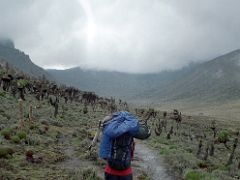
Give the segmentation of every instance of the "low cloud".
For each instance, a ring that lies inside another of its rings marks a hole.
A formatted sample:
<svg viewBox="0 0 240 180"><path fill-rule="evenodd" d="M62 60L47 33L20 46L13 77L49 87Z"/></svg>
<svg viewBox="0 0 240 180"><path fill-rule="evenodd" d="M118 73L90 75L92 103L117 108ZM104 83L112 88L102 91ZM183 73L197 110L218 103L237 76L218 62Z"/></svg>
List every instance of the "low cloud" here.
<svg viewBox="0 0 240 180"><path fill-rule="evenodd" d="M39 1L27 0L20 1L16 0L9 1L5 0L0 0L0 36L11 38L15 41L15 46L29 54L32 58L33 62L45 68L66 68L77 66L102 70L111 70L136 73L142 73L157 72L168 69L177 69L186 65L191 62L198 62L205 61L240 47L240 36L239 32L240 26L239 11L240 1L236 0L227 1L211 0L204 0L200 1L192 0L153 0L149 1L143 0L115 0L117 1L105 0L100 1L92 0L50 0L52 1L44 0Z"/></svg>

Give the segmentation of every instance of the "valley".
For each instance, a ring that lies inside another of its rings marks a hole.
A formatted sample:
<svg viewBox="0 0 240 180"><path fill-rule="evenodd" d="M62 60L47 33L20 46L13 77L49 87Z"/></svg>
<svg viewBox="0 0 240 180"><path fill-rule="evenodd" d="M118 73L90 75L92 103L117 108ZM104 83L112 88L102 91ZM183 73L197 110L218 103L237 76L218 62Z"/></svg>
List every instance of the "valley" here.
<svg viewBox="0 0 240 180"><path fill-rule="evenodd" d="M91 86L96 85L102 88L101 80L97 85L91 78L82 83L83 90L64 80L68 86L48 79L42 74L37 77L17 68L15 64L2 58L1 62L0 117L0 179L47 179L87 179L91 180L103 179L104 169L106 162L99 158L98 154L99 148L99 142L91 151L87 150L97 130L98 121L107 115L117 111L128 111L138 118L140 122L147 121L151 131L151 137L145 141L136 140L136 156L133 161L134 179L139 180L157 179L184 179L188 180L201 179L226 179L230 180L239 179L240 158L239 139L239 129L240 128L238 90L237 78L233 81L221 80L217 81L210 78L202 82L213 85L209 89L209 94L198 84L199 80L198 72L200 67L196 66L172 73L168 72L162 78L163 89L159 89L159 84L154 82L160 79L159 75L136 75L124 84L121 80L129 78L121 77L112 89L124 89L129 82L129 87L120 93L135 92L124 96L117 97L110 93L103 96L93 91L89 91L83 87L90 81ZM105 76L105 83L110 83L105 88L111 86L111 81L116 80L119 74L114 77L109 71ZM239 51L230 53L234 63ZM138 92L136 89L140 80L144 88ZM231 71L231 76L238 77L237 71ZM146 91L149 82L153 90ZM173 109L178 109L178 115L174 114ZM72 75L76 78L84 76L84 72L81 76ZM48 71L52 77L56 78L54 74ZM94 77L100 77L96 71ZM137 86L130 86L134 81ZM142 77L146 81L141 81ZM182 77L185 81L181 82ZM181 83L185 82L186 86Z"/></svg>

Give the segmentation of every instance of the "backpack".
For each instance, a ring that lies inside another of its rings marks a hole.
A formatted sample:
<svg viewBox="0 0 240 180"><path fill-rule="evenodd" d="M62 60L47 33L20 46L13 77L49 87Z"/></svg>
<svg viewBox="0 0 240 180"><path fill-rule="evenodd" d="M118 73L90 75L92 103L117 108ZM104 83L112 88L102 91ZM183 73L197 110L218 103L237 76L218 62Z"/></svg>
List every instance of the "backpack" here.
<svg viewBox="0 0 240 180"><path fill-rule="evenodd" d="M150 137L151 135L151 130L149 126L148 127L147 123L142 123L144 124L139 124L139 128L138 133L137 132L134 136L134 138L144 140Z"/></svg>
<svg viewBox="0 0 240 180"><path fill-rule="evenodd" d="M130 134L126 133L117 138L112 140L111 149L110 158L108 158L108 165L112 168L116 170L125 170L131 166L131 158L133 143L134 143L133 138Z"/></svg>

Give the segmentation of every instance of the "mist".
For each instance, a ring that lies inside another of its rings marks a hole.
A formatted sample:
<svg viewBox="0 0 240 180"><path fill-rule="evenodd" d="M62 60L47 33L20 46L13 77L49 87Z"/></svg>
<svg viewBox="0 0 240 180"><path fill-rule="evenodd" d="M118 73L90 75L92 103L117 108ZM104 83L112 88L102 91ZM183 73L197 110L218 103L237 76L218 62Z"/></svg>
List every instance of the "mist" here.
<svg viewBox="0 0 240 180"><path fill-rule="evenodd" d="M239 31L240 27L239 10L240 2L237 0L226 1L222 0L182 0L181 2L176 0L152 0L148 1L142 0L115 0L117 1L105 0L100 1L94 0L74 0L70 1L64 0L60 1L54 0L49 1L45 0L40 1L26 0L19 1L15 0L10 1L4 0L0 0L0 36L14 40L15 47L30 55L33 62L42 67L49 68L63 69L78 66L88 69L92 69L133 73L151 73L182 68L190 63L199 63L213 58L239 48L240 46L240 35Z"/></svg>

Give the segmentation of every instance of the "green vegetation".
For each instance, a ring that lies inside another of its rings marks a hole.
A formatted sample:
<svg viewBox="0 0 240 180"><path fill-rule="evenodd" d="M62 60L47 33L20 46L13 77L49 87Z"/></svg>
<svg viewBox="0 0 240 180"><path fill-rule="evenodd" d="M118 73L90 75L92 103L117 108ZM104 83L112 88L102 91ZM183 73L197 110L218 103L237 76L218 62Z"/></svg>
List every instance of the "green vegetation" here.
<svg viewBox="0 0 240 180"><path fill-rule="evenodd" d="M217 180L217 179L213 177L206 173L194 170L189 170L185 173L184 180Z"/></svg>
<svg viewBox="0 0 240 180"><path fill-rule="evenodd" d="M1 145L0 150L0 158L7 158L11 156L14 152L14 150L8 147L2 147Z"/></svg>
<svg viewBox="0 0 240 180"><path fill-rule="evenodd" d="M22 139L26 139L27 135L26 132L21 131L17 133L17 135L22 141Z"/></svg>
<svg viewBox="0 0 240 180"><path fill-rule="evenodd" d="M25 87L29 82L30 81L23 79L21 79L17 81L18 88L19 87Z"/></svg>
<svg viewBox="0 0 240 180"><path fill-rule="evenodd" d="M229 139L229 132L226 130L222 130L218 133L218 137L217 135L218 139L218 141L222 143L224 143L228 141Z"/></svg>
<svg viewBox="0 0 240 180"><path fill-rule="evenodd" d="M6 71L4 69L0 69L0 77L2 77L5 73L6 75Z"/></svg>
<svg viewBox="0 0 240 180"><path fill-rule="evenodd" d="M21 139L20 140L19 136L12 136L11 139L12 142L18 144L20 143Z"/></svg>
<svg viewBox="0 0 240 180"><path fill-rule="evenodd" d="M202 173L197 171L191 170L187 172L184 178L186 180L205 180L206 178L206 176Z"/></svg>
<svg viewBox="0 0 240 180"><path fill-rule="evenodd" d="M0 97L5 97L6 96L6 92L1 90L0 91Z"/></svg>
<svg viewBox="0 0 240 180"><path fill-rule="evenodd" d="M213 131L210 126L212 121L213 120L209 117L194 116L190 118L183 115L183 122L177 131L177 125L175 121L167 117L168 124L165 132L164 129L160 136L153 134L150 139L147 143L151 146L155 148L166 160L173 170L177 177L183 178L183 176L186 180L197 179L230 179L234 176L235 177L240 177L240 173L233 168L237 169L239 168L236 163L231 166L224 166L228 162L229 154L233 148L230 145L236 137L237 133L235 127L240 126L236 124L228 124L228 122L220 121L216 121L217 125L216 124L217 130L216 138L213 137ZM167 139L167 134L170 130L173 125L173 131L171 139ZM159 116L160 120L163 117ZM213 145L214 149L211 149ZM198 143L201 142L201 145ZM235 161L239 162L238 160Z"/></svg>
<svg viewBox="0 0 240 180"><path fill-rule="evenodd" d="M6 128L1 131L1 135L4 136L5 139L10 139L12 131L14 130L10 128Z"/></svg>
<svg viewBox="0 0 240 180"><path fill-rule="evenodd" d="M6 92L7 95L1 96L0 115L1 130L0 147L0 157L7 162L8 166L1 166L0 160L0 178L11 179L14 177L40 179L47 177L50 179L99 179L99 175L103 174L105 162L98 157L98 146L94 147L91 152L87 151L95 134L98 125L98 121L110 113L108 109L104 109L97 107L94 112L92 106L79 101L65 102L64 98L59 98L58 116L54 117L54 108L49 105L47 95L40 100L36 97L40 91L35 94L30 93L26 87L25 99L22 103L21 109L18 102L19 94L12 95L12 92ZM231 148L230 143L234 139L233 130L226 130L230 125L221 121L217 121L217 136L213 139L213 132L209 127L211 118L200 116L189 117L183 116L183 123L177 128L177 123L167 116L167 126L162 131L161 136L155 136L153 131L150 139L146 143L155 148L159 155L164 157L178 177L189 180L194 179L225 179L233 177L240 177L238 171L233 171L231 166L224 166L228 159ZM213 155L206 154L208 146L212 145L211 142L215 143L215 151ZM148 180L149 178L146 173L141 171L137 175L139 179ZM28 80L20 81L21 86L26 86L29 82L33 83L34 81ZM159 111L156 118L164 119ZM173 126L171 136L168 140L167 135L170 131ZM31 108L32 120L28 121ZM232 127L239 127L238 124L233 124ZM217 140L220 142L229 142L226 144L218 143ZM149 120L154 124L154 118L153 118ZM133 167L138 169L142 170L142 167ZM202 142L201 147L199 144L200 138ZM200 146L200 154L197 153ZM19 115L22 110L22 117ZM49 86L43 87L47 89ZM143 120L143 117L138 118ZM60 89L64 92L66 90Z"/></svg>

